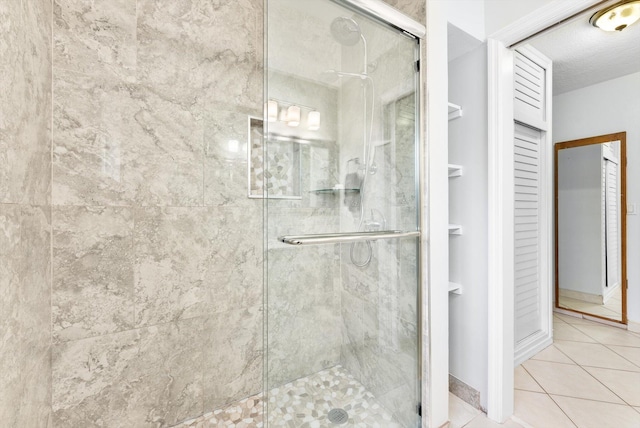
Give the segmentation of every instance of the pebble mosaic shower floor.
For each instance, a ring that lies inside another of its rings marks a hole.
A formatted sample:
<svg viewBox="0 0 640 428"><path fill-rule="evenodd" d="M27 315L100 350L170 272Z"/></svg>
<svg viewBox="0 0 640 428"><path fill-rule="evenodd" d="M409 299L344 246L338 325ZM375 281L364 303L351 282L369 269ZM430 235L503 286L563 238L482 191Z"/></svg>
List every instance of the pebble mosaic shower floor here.
<svg viewBox="0 0 640 428"><path fill-rule="evenodd" d="M388 428L402 428L402 425L393 420L392 414L381 406L370 392L341 366L337 366L297 380L270 391L268 395L268 413L269 427L306 428L335 427ZM263 411L265 404L265 395L258 394L224 408L206 414L198 418L184 422L176 426L182 428L258 428L263 427ZM331 423L327 418L329 411L335 408L341 408L348 412L349 418L347 423L339 425Z"/></svg>

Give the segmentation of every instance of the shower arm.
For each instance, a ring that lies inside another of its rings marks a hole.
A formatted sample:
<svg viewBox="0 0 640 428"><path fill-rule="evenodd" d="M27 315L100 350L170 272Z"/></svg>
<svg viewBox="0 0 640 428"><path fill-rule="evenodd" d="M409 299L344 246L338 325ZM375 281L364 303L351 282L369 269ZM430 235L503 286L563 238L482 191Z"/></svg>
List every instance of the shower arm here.
<svg viewBox="0 0 640 428"><path fill-rule="evenodd" d="M368 60L367 47L367 43L366 39L362 33L361 32L360 36L363 43L364 53L363 57L364 59L363 71L363 75L367 76L368 74Z"/></svg>
<svg viewBox="0 0 640 428"><path fill-rule="evenodd" d="M369 160L368 157L369 153L367 147L367 114L366 109L367 89L366 84L363 87L363 101L364 105L363 114L363 131L364 136L363 147L363 161L365 168L364 176L366 177L367 173L368 173L367 168ZM366 39L362 33L360 33L360 37L362 41L363 45L363 61L364 61L362 74L364 76L368 76L368 64L367 43ZM362 217L361 220L362 223Z"/></svg>

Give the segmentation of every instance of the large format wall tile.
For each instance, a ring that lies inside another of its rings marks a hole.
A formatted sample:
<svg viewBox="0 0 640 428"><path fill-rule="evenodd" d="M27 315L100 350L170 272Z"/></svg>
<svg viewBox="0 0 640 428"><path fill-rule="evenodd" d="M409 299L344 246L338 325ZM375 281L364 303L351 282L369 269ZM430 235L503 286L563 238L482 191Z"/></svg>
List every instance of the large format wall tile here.
<svg viewBox="0 0 640 428"><path fill-rule="evenodd" d="M51 405L51 313L50 236L51 118L51 0L1 2L0 11L0 119L0 425L10 427L50 427Z"/></svg>
<svg viewBox="0 0 640 428"><path fill-rule="evenodd" d="M163 97L150 88L109 79L101 79L56 69L55 78L53 203L59 205L176 205L181 206L202 205L203 193L203 154L202 125L197 116L198 106L180 104Z"/></svg>
<svg viewBox="0 0 640 428"><path fill-rule="evenodd" d="M202 372L203 366L202 333L203 319L197 318L189 320L58 344L53 349L53 396L54 426L74 427L112 427L116 426L139 427L166 427L203 412L202 396Z"/></svg>
<svg viewBox="0 0 640 428"><path fill-rule="evenodd" d="M205 108L204 129L205 155L204 172L204 203L209 206L244 206L259 215L263 199L248 199L248 151L249 137L248 133L249 123L249 116L241 113L216 109L209 110Z"/></svg>
<svg viewBox="0 0 640 428"><path fill-rule="evenodd" d="M9 427L47 427L51 408L50 324L51 314L50 291L50 213L49 208L0 204L0 404L0 424Z"/></svg>
<svg viewBox="0 0 640 428"><path fill-rule="evenodd" d="M201 97L202 77L199 64L202 60L202 53L196 43L198 35L207 27L212 27L216 24L203 15L200 9L207 3L190 0L138 0L137 5L137 20L136 39L137 61L136 77L138 82L155 90L161 96L179 103L194 104Z"/></svg>
<svg viewBox="0 0 640 428"><path fill-rule="evenodd" d="M131 208L117 207L55 207L53 211L53 329L54 339L65 341L78 339L130 329L134 324L133 225L133 214Z"/></svg>
<svg viewBox="0 0 640 428"><path fill-rule="evenodd" d="M263 375L263 313L261 304L249 308L237 307L224 312L217 312L208 317L204 325L204 404L205 412L221 408L228 404L262 391Z"/></svg>
<svg viewBox="0 0 640 428"><path fill-rule="evenodd" d="M269 307L268 334L267 383L267 389L280 386L295 379L332 367L339 363L340 354L339 317L339 306L317 306L305 311L293 310L286 309L279 312Z"/></svg>
<svg viewBox="0 0 640 428"><path fill-rule="evenodd" d="M262 270L261 219L240 208L171 207L167 208L137 208L135 216L135 286L136 326L142 326L205 315L214 307L221 310L232 309L234 304L247 305L259 301L262 285L260 278ZM243 273L244 279L238 279L237 273ZM246 297L250 301L240 301ZM231 271L237 276L230 276Z"/></svg>
<svg viewBox="0 0 640 428"><path fill-rule="evenodd" d="M268 381L271 388L335 365L339 363L341 342L340 331L340 302L339 285L333 271L339 267L334 258L334 246L313 246L311 247L290 247L270 249L268 255L268 295L266 300L268 315Z"/></svg>
<svg viewBox="0 0 640 428"><path fill-rule="evenodd" d="M424 25L426 20L426 1L422 0L384 0L385 2L394 7L418 22Z"/></svg>
<svg viewBox="0 0 640 428"><path fill-rule="evenodd" d="M54 0L54 60L56 67L101 77L112 74L130 82L135 77L136 55L136 0Z"/></svg>
<svg viewBox="0 0 640 428"><path fill-rule="evenodd" d="M181 208L137 208L135 215L135 288L136 326L146 326L181 319L190 318L206 314L209 292L215 280L210 267L212 241L219 233L219 221L211 216L212 212L204 208Z"/></svg>
<svg viewBox="0 0 640 428"><path fill-rule="evenodd" d="M242 268L243 267L213 273L214 283L210 291L210 311L217 313L225 312L242 308L250 308L262 305L263 299L263 280L262 269L248 267Z"/></svg>
<svg viewBox="0 0 640 428"><path fill-rule="evenodd" d="M250 275L249 271L254 273L262 272L263 252L263 222L261 210L255 211L233 207L210 208L210 219L217 219L219 227L217 235L212 244L212 257L211 268L217 272L241 269L246 271Z"/></svg>
<svg viewBox="0 0 640 428"><path fill-rule="evenodd" d="M232 2L219 2L208 4L203 14L216 25L209 25L202 29L199 39L203 60L200 64L203 80L203 93L208 104L230 106L238 110L256 115L262 115L264 77L262 52L263 42L263 0L239 0Z"/></svg>
<svg viewBox="0 0 640 428"><path fill-rule="evenodd" d="M0 119L0 203L20 203L40 205L49 205L50 197L51 165L50 159L51 141L51 7L50 2L39 0L24 2L9 2L0 9L0 27L3 41L0 46Z"/></svg>
<svg viewBox="0 0 640 428"><path fill-rule="evenodd" d="M233 106L251 110L256 114L261 113L263 80L261 51L262 43L262 2L258 0L242 0L231 2L201 2L189 0L168 1L164 0L139 0L138 5L137 50L137 78L140 83L154 88L168 97L187 102L201 98L211 105Z"/></svg>
<svg viewBox="0 0 640 428"><path fill-rule="evenodd" d="M416 250L415 239L406 239L398 242L377 242L373 244L373 259L366 268L358 268L350 263L348 246L342 250L342 288L342 339L341 360L343 365L389 408L397 410L396 417L402 419L413 413L407 411L420 400L415 396L417 389L416 380L418 376L418 334L416 320L417 291ZM405 400L403 407L398 405L398 398L404 394ZM407 401L414 404L406 406Z"/></svg>

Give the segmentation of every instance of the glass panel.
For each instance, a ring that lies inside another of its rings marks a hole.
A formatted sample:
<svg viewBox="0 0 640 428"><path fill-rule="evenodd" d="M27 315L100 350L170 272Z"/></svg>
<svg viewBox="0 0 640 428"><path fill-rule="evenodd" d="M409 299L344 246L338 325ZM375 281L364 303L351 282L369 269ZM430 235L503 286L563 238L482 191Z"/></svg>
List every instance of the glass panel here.
<svg viewBox="0 0 640 428"><path fill-rule="evenodd" d="M418 367L418 241L416 237L395 237L360 242L289 245L278 240L278 236L395 230L417 231L418 206L416 178L417 76L415 65L418 41L391 27L331 1L268 0L267 84L263 140L251 143L250 188L254 197L265 197L266 253L267 262L265 302L266 320L265 367L266 421L269 426L327 426L347 418L350 426L418 427L419 380Z"/></svg>

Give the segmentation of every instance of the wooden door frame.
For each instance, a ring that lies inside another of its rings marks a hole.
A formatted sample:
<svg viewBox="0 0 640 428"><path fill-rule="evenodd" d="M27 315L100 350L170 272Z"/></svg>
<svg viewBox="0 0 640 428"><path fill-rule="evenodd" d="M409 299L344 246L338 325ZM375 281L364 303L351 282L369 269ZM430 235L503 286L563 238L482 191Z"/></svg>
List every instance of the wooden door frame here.
<svg viewBox="0 0 640 428"><path fill-rule="evenodd" d="M573 312L608 321L626 325L628 323L627 314L627 210L626 202L627 184L626 168L627 166L626 147L626 132L615 133L556 143L554 147L554 231L555 238L554 243L555 287L555 308ZM621 243L621 276L622 304L622 320L617 320L577 310L559 307L559 276L558 253L559 244L558 231L558 216L559 212L558 201L559 196L558 189L558 155L560 150L571 148L600 144L614 141L620 141L620 156L619 163L620 173Z"/></svg>

